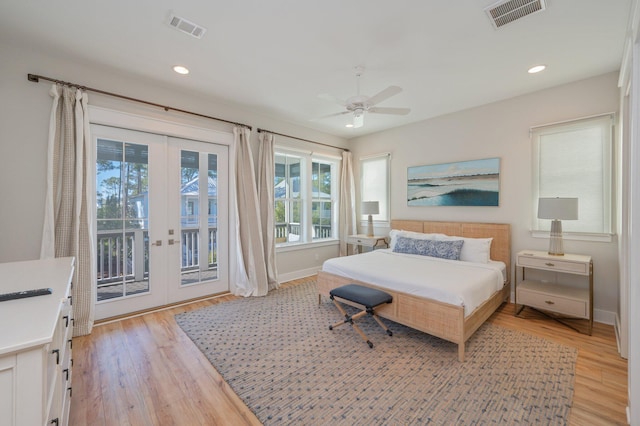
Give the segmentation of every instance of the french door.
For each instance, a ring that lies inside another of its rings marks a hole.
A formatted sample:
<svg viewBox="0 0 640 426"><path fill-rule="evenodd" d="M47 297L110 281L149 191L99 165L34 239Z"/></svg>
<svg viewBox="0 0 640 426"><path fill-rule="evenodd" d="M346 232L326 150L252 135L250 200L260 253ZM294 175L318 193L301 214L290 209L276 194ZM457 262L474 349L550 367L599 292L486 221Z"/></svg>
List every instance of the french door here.
<svg viewBox="0 0 640 426"><path fill-rule="evenodd" d="M121 315L220 292L228 291L228 146L99 125L92 125L92 134L96 148L96 232L97 294L96 319Z"/></svg>

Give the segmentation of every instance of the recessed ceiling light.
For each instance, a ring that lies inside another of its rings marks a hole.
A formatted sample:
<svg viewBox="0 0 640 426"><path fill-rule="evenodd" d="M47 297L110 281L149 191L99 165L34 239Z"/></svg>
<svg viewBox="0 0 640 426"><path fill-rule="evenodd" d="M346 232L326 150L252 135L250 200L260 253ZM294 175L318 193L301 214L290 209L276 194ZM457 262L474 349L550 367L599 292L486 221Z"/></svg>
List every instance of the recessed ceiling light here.
<svg viewBox="0 0 640 426"><path fill-rule="evenodd" d="M348 128L352 128L355 126L351 123L347 124L344 126Z"/></svg>
<svg viewBox="0 0 640 426"><path fill-rule="evenodd" d="M533 67L528 70L528 73L532 74L540 72L546 69L546 65L538 65Z"/></svg>
<svg viewBox="0 0 640 426"><path fill-rule="evenodd" d="M185 75L189 73L189 71L186 67L178 65L177 65L173 67L173 70L177 73Z"/></svg>

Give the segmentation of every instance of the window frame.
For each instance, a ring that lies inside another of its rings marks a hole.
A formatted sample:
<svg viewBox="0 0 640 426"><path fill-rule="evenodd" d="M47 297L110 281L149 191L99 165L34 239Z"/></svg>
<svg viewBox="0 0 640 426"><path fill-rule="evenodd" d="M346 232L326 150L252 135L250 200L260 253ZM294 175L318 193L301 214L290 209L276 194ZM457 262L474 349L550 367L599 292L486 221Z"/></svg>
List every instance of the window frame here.
<svg viewBox="0 0 640 426"><path fill-rule="evenodd" d="M606 136L602 142L602 154L601 160L602 174L602 232L594 230L574 231L563 231L564 238L570 240L576 240L610 242L612 238L613 222L614 170L614 147L615 113L607 113L598 115L555 123L530 128L530 135L532 154L532 163L531 236L539 238L548 238L549 234L550 221L537 218L538 199L541 191L540 186L541 179L540 136L555 134L570 131L576 131L596 128L605 129ZM550 197L574 196L572 194L563 194L559 193L549 194L545 193L541 196Z"/></svg>
<svg viewBox="0 0 640 426"><path fill-rule="evenodd" d="M274 150L276 158L283 155L300 159L300 201L302 210L300 214L301 222L301 235L299 241L292 241L276 242L277 250L287 251L287 247L299 247L303 245L319 245L334 244L339 238L339 223L338 219L339 207L339 178L342 158L331 155L297 150L283 146L275 145ZM313 163L328 164L331 168L331 195L329 199L331 203L331 236L326 238L314 238L313 209L313 203L320 199L313 198ZM274 209L275 202L282 199L274 198ZM274 223L274 233L276 224Z"/></svg>

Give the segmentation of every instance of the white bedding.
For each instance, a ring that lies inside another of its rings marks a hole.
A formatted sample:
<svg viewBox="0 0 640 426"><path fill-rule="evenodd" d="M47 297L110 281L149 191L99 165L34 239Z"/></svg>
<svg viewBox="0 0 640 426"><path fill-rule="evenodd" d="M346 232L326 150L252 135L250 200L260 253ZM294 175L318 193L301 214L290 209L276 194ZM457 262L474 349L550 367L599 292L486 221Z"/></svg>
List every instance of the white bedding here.
<svg viewBox="0 0 640 426"><path fill-rule="evenodd" d="M372 284L384 288L464 307L464 315L467 316L494 293L504 287L506 266L503 262L476 263L443 259L418 255L396 253L387 248L358 255L334 258L323 262L323 271Z"/></svg>

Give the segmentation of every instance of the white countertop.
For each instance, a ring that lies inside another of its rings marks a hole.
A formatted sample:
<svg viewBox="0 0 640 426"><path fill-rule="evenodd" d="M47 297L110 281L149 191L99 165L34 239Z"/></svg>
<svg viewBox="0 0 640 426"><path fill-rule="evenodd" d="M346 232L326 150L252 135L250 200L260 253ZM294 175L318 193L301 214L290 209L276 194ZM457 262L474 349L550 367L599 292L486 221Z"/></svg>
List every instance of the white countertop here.
<svg viewBox="0 0 640 426"><path fill-rule="evenodd" d="M5 263L0 263L0 293L6 293L43 288L52 288L52 294L0 302L0 355L20 351L31 347L48 343L52 340L57 319L62 303L69 295L68 289L72 276L75 261L72 257Z"/></svg>

